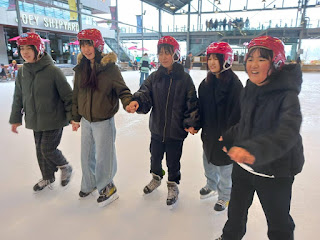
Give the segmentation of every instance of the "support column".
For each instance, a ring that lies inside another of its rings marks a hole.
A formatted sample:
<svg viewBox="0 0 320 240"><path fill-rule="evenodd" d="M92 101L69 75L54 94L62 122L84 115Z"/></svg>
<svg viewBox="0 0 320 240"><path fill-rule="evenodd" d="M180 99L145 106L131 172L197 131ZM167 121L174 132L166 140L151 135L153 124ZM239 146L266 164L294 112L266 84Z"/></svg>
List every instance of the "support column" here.
<svg viewBox="0 0 320 240"><path fill-rule="evenodd" d="M9 63L8 60L7 52L7 45L5 37L5 33L4 30L3 25L0 25L0 46L6 46L6 47L1 47L0 50L0 63L6 64L5 65Z"/></svg>
<svg viewBox="0 0 320 240"><path fill-rule="evenodd" d="M159 40L162 36L162 23L161 25L162 19L162 14L161 9L157 9L159 10L159 30L158 28L159 34Z"/></svg>
<svg viewBox="0 0 320 240"><path fill-rule="evenodd" d="M187 44L186 42L187 49L187 53L191 52L190 51L190 16L191 4L191 0L190 0L188 4L188 16L187 31Z"/></svg>

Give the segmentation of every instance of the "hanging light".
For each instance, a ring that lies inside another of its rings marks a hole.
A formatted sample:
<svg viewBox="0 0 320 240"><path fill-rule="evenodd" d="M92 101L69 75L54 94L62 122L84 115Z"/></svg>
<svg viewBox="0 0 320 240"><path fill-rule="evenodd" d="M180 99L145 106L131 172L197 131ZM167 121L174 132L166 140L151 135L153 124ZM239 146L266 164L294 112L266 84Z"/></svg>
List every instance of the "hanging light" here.
<svg viewBox="0 0 320 240"><path fill-rule="evenodd" d="M170 7L172 5L168 2L167 2L164 4L166 7Z"/></svg>
<svg viewBox="0 0 320 240"><path fill-rule="evenodd" d="M173 10L177 8L176 7L175 5L171 5L170 8L171 9Z"/></svg>

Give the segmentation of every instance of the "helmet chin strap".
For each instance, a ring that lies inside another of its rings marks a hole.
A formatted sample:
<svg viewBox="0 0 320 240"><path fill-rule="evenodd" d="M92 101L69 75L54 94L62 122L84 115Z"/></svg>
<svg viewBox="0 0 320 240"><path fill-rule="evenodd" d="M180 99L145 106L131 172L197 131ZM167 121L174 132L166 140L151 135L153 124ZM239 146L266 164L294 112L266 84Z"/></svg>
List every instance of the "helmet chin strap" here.
<svg viewBox="0 0 320 240"><path fill-rule="evenodd" d="M213 71L212 74L217 75L218 75L227 70L231 68L232 66L231 65L228 67L226 67L227 62L225 60L223 67L223 69L219 72L215 73Z"/></svg>

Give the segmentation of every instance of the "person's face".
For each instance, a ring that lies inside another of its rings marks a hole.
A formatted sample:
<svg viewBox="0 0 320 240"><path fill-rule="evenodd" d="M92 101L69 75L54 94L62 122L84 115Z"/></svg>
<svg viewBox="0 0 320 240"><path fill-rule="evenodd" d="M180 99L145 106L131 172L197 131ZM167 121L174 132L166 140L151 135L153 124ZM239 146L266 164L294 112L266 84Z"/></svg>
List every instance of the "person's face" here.
<svg viewBox="0 0 320 240"><path fill-rule="evenodd" d="M20 53L25 62L29 63L33 63L36 62L35 55L35 53L33 49L30 45L21 45L20 48Z"/></svg>
<svg viewBox="0 0 320 240"><path fill-rule="evenodd" d="M92 62L94 62L95 55L95 51L94 46L86 43L83 45L81 45L81 51L84 56L89 60Z"/></svg>
<svg viewBox="0 0 320 240"><path fill-rule="evenodd" d="M263 58L260 54L259 48L253 52L251 56L249 56L246 62L246 70L249 76L250 81L258 86L260 86L264 84L265 83L261 83L267 78L267 76L271 74L271 60L269 59Z"/></svg>
<svg viewBox="0 0 320 240"><path fill-rule="evenodd" d="M209 58L208 59L208 66L209 70L213 73L219 73L221 70L219 61L216 55L214 54L210 54Z"/></svg>
<svg viewBox="0 0 320 240"><path fill-rule="evenodd" d="M161 65L169 70L173 69L172 68L173 62L173 53L171 53L167 50L166 50L163 48L161 48L161 49L158 56L159 57L159 61Z"/></svg>

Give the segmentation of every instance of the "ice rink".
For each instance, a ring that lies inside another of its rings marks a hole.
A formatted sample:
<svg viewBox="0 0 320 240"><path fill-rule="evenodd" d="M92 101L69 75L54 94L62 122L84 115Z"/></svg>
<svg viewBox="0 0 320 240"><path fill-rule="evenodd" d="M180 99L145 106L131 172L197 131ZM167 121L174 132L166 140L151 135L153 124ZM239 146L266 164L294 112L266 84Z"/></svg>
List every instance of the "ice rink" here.
<svg viewBox="0 0 320 240"><path fill-rule="evenodd" d="M148 115L128 114L121 108L115 117L117 132L116 142L118 165L118 171L114 180L120 198L105 208L99 208L96 202L97 192L85 199L79 200L78 193L80 189L81 174L80 161L80 132L72 132L71 127L65 127L60 148L74 169L74 175L67 188L60 187L60 171L56 175L56 180L53 190L47 189L37 194L33 192L32 187L41 177L37 162L32 131L23 127L18 128L19 134L12 133L8 122L11 106L14 87L14 81L4 82L0 83L0 133L1 172L0 177L0 239L5 240L53 240L57 239L64 240L108 240L212 240L219 236L227 218L226 211L217 215L213 209L216 197L200 201L199 191L205 184L202 162L202 146L200 134L188 136L184 144L181 165L182 178L180 186L179 202L175 209L169 210L166 205L167 189L165 182L152 194L145 196L142 189L151 179L149 172L149 151L150 135L148 127ZM320 226L320 162L318 158L320 154L319 140L320 132L320 73L304 73L302 91L300 95L303 117L302 133L306 163L302 172L297 176L294 182L291 213L296 224L295 236L297 240L320 239L316 229ZM265 240L267 229L266 221L257 197L249 211L246 240ZM139 72L127 71L122 74L129 88L134 92L138 89ZM197 88L207 71L192 70L191 75ZM236 72L244 84L248 76L245 72ZM72 77L68 77L68 81L72 84Z"/></svg>

